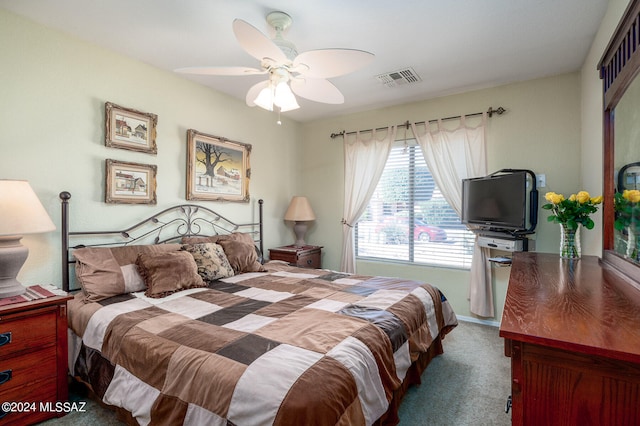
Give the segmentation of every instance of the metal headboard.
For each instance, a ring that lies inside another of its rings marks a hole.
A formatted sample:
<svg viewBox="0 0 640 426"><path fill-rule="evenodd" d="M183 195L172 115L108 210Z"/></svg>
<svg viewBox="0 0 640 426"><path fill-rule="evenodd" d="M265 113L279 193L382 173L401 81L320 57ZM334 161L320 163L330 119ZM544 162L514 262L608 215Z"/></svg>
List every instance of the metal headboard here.
<svg viewBox="0 0 640 426"><path fill-rule="evenodd" d="M83 231L69 232L69 202L71 195L68 191L64 191L59 194L61 201L62 283L64 291L70 291L70 266L75 263L72 254L72 250L85 247L114 246L119 246L141 244L159 244L175 242L179 242L182 237L207 236L243 232L251 234L261 254L264 253L263 246L263 199L258 200L259 210L259 222L238 224L210 209L199 205L191 204L183 204L165 209L123 230L109 231ZM93 238L91 243L76 244L72 246L69 241L74 238Z"/></svg>

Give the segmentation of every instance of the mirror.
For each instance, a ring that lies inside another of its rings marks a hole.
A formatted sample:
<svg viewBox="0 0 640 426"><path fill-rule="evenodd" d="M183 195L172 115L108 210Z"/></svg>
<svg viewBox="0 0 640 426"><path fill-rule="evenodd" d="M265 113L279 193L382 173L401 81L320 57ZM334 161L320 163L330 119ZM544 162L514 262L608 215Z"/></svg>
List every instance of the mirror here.
<svg viewBox="0 0 640 426"><path fill-rule="evenodd" d="M640 284L640 262L638 241L640 232L638 200L628 193L623 197L623 191L638 189L640 184L640 77L636 77L640 71L640 37L638 37L638 19L640 19L640 0L631 0L599 63L600 76L603 82L604 105L603 124L604 129L603 172L603 261L614 266L634 281Z"/></svg>
<svg viewBox="0 0 640 426"><path fill-rule="evenodd" d="M640 263L640 207L638 207L638 193L632 191L639 191L640 185L640 77L636 77L624 93L614 109L615 120L614 125L614 177L616 193L614 195L614 238L613 251L634 263Z"/></svg>

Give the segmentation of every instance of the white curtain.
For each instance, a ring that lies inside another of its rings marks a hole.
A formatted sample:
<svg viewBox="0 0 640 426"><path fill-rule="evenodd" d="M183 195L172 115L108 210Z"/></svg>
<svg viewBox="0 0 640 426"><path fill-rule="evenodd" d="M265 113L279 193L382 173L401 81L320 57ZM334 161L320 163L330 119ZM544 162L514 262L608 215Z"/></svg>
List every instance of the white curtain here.
<svg viewBox="0 0 640 426"><path fill-rule="evenodd" d="M349 273L355 273L355 255L353 235L353 226L364 212L382 174L386 162L395 139L396 127L392 126L382 130L374 130L365 134L369 137L364 137L358 132L353 135L345 135L344 148L344 164L345 182L343 216L342 220L343 244L340 270Z"/></svg>
<svg viewBox="0 0 640 426"><path fill-rule="evenodd" d="M440 119L434 127L427 122L424 127L412 124L412 130L422 150L425 160L434 179L444 197L453 209L460 215L462 210L462 179L483 176L487 175L485 136L486 112L482 117L480 125L473 127L466 127L465 117L461 117L459 126L454 129L445 129ZM490 267L487 261L490 251L475 244L472 260L469 296L470 300L470 311L478 316L487 317L494 317L494 310Z"/></svg>

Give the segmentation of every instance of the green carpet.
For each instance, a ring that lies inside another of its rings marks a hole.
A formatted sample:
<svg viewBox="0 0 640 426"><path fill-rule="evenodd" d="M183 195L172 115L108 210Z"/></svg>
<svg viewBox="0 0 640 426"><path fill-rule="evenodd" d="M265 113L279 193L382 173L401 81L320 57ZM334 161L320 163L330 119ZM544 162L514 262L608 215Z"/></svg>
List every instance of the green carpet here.
<svg viewBox="0 0 640 426"><path fill-rule="evenodd" d="M400 408L400 426L444 425L449 426L480 425L495 426L510 425L510 414L505 414L504 409L507 397L510 393L510 375L509 358L504 356L503 341L498 335L498 328L463 321L444 339L444 354L435 358L422 376L422 385L410 388ZM87 401L87 411L83 413L71 413L62 418L49 420L41 424L47 426L65 425L110 426L123 424L115 419L115 414L88 398L83 388L73 385L70 391L70 400Z"/></svg>
<svg viewBox="0 0 640 426"><path fill-rule="evenodd" d="M505 413L506 400L510 393L510 358L504 357L504 340L498 336L498 328L474 323L459 321L459 325L443 341L444 353L434 359L423 374L421 386L409 388L400 408L400 426L435 425L457 426L476 425L498 426L511 424L511 415Z"/></svg>

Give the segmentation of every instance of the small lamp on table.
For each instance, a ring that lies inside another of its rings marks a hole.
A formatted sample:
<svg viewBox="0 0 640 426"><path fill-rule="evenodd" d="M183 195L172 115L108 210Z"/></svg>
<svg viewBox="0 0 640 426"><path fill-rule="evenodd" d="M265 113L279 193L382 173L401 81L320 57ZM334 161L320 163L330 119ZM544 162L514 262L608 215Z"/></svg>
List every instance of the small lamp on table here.
<svg viewBox="0 0 640 426"><path fill-rule="evenodd" d="M55 226L33 190L27 181L21 180L10 180L0 179L0 298L22 295L27 290L16 278L28 256L28 248L22 245L20 241L24 234L41 233L55 230Z"/></svg>
<svg viewBox="0 0 640 426"><path fill-rule="evenodd" d="M307 198L303 196L294 196L291 201L283 219L295 222L294 228L294 232L296 236L295 246L300 247L305 246L304 238L307 230L307 222L315 220L315 215Z"/></svg>

